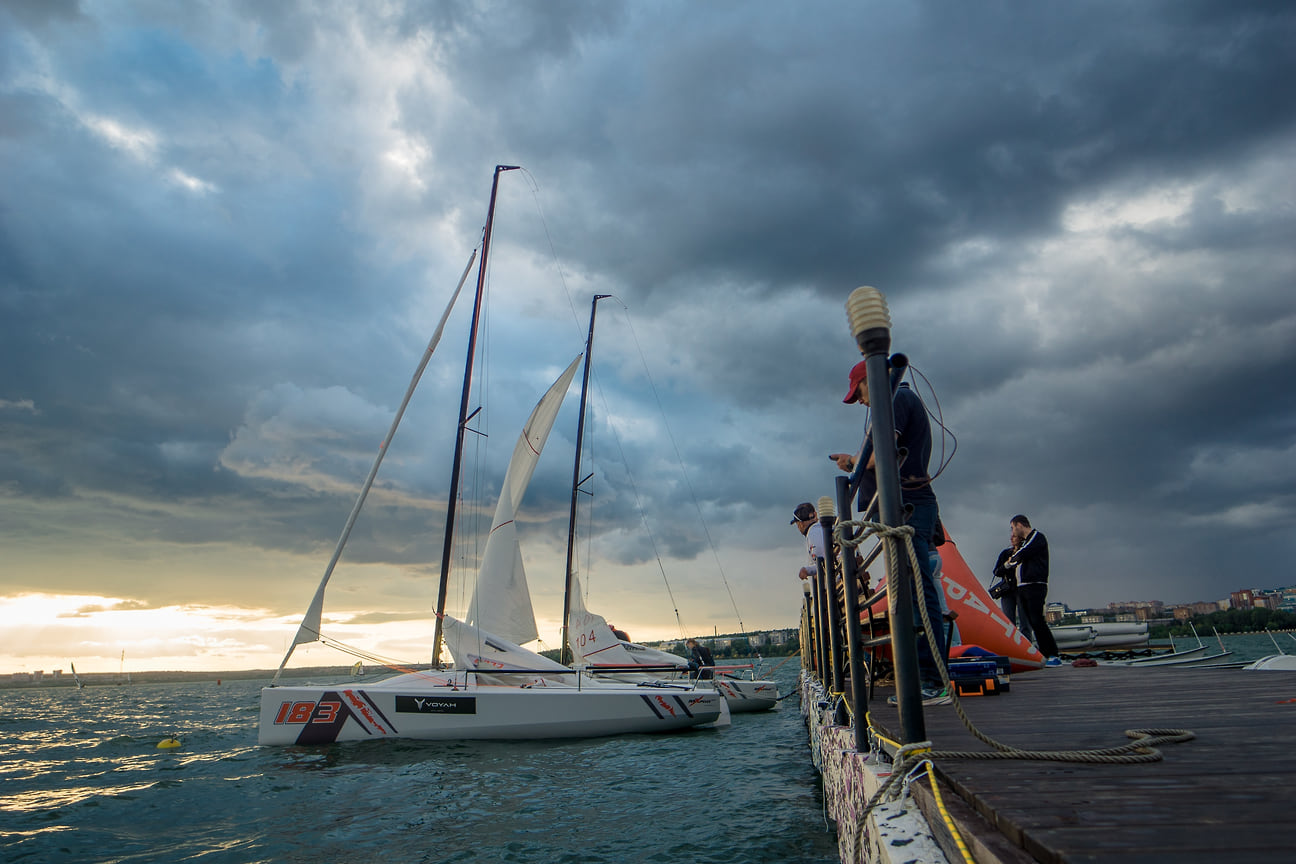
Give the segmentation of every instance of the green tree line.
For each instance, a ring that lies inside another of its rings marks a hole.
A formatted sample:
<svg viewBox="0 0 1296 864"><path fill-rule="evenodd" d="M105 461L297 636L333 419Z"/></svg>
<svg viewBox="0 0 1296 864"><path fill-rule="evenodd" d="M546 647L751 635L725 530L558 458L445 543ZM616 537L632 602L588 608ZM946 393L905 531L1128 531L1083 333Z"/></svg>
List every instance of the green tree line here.
<svg viewBox="0 0 1296 864"><path fill-rule="evenodd" d="M1190 621L1199 634L1208 634L1216 630L1222 634L1262 631L1267 629L1278 630L1296 629L1296 613L1264 608L1251 609L1231 609L1203 615L1196 615L1184 622L1152 628L1149 634L1153 637L1191 635Z"/></svg>

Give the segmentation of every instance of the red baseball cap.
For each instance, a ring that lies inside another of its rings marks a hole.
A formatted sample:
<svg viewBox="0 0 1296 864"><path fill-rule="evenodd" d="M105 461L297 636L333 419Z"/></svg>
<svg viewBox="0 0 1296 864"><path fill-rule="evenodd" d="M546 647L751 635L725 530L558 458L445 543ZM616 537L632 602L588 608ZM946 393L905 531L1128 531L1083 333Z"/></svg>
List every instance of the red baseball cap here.
<svg viewBox="0 0 1296 864"><path fill-rule="evenodd" d="M866 361L860 361L851 369L850 376L850 389L843 403L855 403L859 401L858 387L861 382L865 381L867 376Z"/></svg>

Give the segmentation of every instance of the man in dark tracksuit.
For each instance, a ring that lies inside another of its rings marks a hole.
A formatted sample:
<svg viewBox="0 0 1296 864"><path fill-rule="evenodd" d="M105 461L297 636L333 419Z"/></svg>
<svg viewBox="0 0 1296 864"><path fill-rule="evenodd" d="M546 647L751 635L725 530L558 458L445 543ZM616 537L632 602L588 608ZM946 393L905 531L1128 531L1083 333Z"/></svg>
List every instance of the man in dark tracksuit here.
<svg viewBox="0 0 1296 864"><path fill-rule="evenodd" d="M1058 649L1045 618L1044 609L1047 593L1049 569L1049 560L1047 540L1041 532L1032 528L1026 515L1015 515L1011 521L1011 528L1014 538L1020 541L1019 546L1005 563L1005 569L1016 569L1018 598L1033 631L1040 651L1045 655L1047 666L1059 666Z"/></svg>

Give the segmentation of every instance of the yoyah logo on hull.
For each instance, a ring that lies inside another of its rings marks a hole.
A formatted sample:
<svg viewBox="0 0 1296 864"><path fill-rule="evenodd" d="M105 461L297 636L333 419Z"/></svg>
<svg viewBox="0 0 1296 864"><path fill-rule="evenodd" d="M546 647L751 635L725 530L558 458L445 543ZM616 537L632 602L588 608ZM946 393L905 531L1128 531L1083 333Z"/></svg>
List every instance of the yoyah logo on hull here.
<svg viewBox="0 0 1296 864"><path fill-rule="evenodd" d="M476 697L470 696L457 697L443 696L414 696L396 695L395 700L395 709L397 713L438 714L476 714Z"/></svg>

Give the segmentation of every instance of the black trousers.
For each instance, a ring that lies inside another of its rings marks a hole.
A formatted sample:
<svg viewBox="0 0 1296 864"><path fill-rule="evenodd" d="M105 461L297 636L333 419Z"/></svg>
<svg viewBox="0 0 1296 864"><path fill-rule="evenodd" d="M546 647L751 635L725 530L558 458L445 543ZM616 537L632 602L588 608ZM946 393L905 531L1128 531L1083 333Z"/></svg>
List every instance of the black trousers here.
<svg viewBox="0 0 1296 864"><path fill-rule="evenodd" d="M1044 610L1047 593L1047 583L1030 582L1019 584L1017 591L1019 604L1021 604L1031 628L1035 636L1037 645L1046 658L1057 656L1058 652L1057 646L1046 621Z"/></svg>

